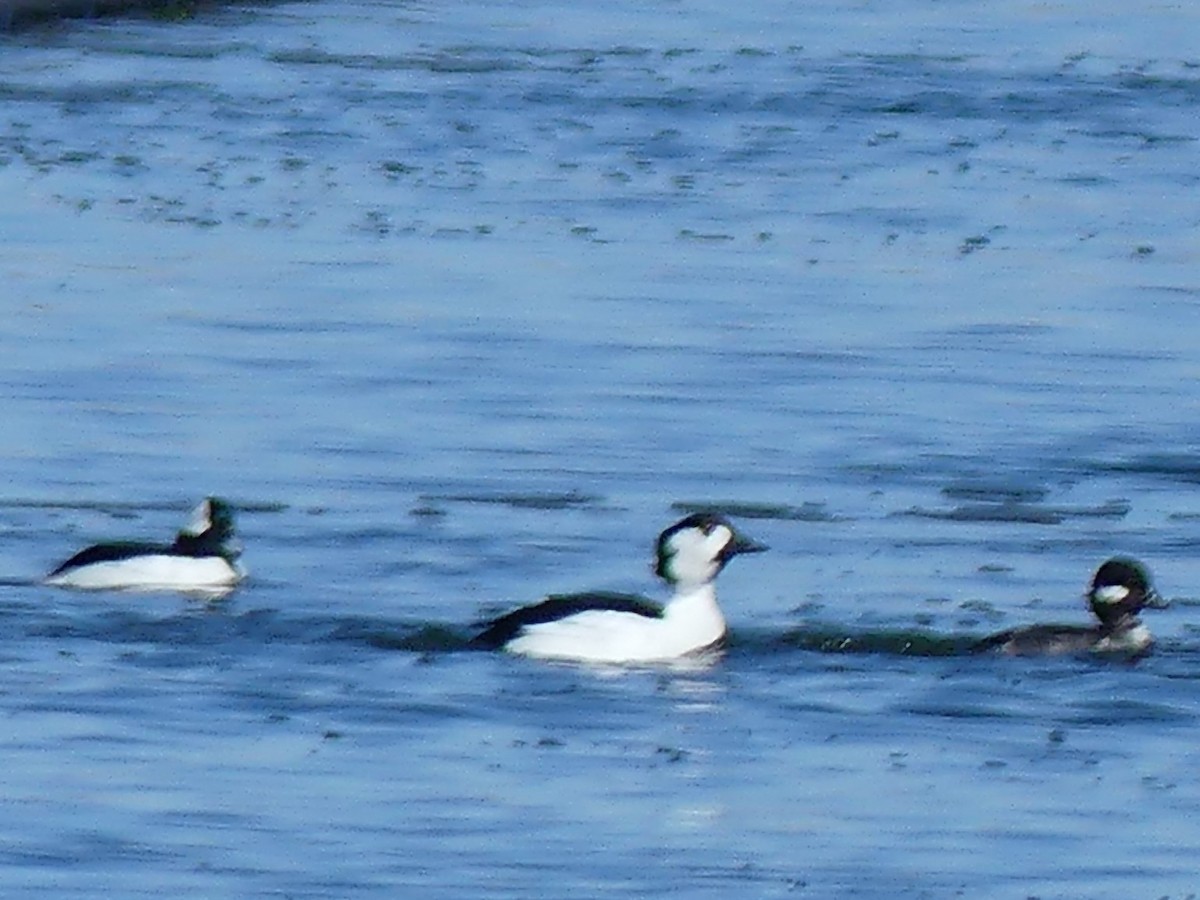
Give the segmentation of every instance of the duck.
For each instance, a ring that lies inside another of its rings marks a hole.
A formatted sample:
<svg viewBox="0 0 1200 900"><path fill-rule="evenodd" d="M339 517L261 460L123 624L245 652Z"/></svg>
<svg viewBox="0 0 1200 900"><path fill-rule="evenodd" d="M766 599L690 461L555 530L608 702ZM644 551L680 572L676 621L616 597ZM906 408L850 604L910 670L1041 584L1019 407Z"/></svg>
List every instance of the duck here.
<svg viewBox="0 0 1200 900"><path fill-rule="evenodd" d="M245 577L245 571L237 562L241 550L234 540L234 518L232 508L223 500L210 496L201 501L192 511L188 520L170 545L133 541L106 542L87 547L55 567L43 580L49 586L85 590L159 590L202 593L222 593L230 590Z"/></svg>
<svg viewBox="0 0 1200 900"><path fill-rule="evenodd" d="M678 660L722 647L728 629L716 596L715 579L730 560L739 555L762 552L769 548L739 533L723 516L712 512L694 512L661 532L655 544L654 573L670 587L672 595L665 605L632 595L605 592L553 595L536 604L512 611L488 623L473 641L473 645L539 659L601 664L646 664Z"/></svg>
<svg viewBox="0 0 1200 900"><path fill-rule="evenodd" d="M1162 609L1169 605L1153 586L1148 568L1138 560L1126 557L1115 557L1104 562L1095 572L1086 595L1090 608L1099 623L1090 626L1045 624L1006 630L982 639L972 648L977 652L995 652L1006 655L1027 656L1095 653L1139 656L1151 650L1154 637L1138 617L1142 609Z"/></svg>

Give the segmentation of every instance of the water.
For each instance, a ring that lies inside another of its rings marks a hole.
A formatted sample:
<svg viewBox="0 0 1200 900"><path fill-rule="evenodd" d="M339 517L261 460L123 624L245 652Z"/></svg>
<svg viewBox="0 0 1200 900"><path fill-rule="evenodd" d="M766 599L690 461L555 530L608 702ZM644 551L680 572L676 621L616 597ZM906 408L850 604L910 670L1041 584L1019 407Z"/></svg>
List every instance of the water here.
<svg viewBox="0 0 1200 900"><path fill-rule="evenodd" d="M2 541L0 880L5 897L520 897L535 896L1184 897L1196 891L1196 546L1200 546L1193 316L1197 295L1195 12L1185 5L901 4L611 4L591 11L545 3L361 4L329 2L207 8L180 22L138 17L52 23L0 36L0 184ZM716 503L773 552L735 561L721 579L732 644L715 665L623 672L551 666L463 649L474 622L546 593L591 588L657 594L648 567L653 536L694 504ZM206 492L235 502L252 580L226 601L54 592L35 583L53 564L95 539L168 537ZM1081 593L1095 565L1115 551L1143 557L1175 606L1146 616L1160 643L1139 665L979 659L960 652L972 636L1032 621L1085 621Z"/></svg>

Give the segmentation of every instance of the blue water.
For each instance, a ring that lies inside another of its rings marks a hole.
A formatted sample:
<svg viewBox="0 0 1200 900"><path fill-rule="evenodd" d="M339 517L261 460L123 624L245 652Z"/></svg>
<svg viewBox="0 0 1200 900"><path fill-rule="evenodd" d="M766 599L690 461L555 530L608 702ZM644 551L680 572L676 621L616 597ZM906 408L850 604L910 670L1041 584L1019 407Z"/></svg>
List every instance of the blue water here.
<svg viewBox="0 0 1200 900"><path fill-rule="evenodd" d="M1194 313L1200 291L1197 14L1188 5L893 3L742 4L316 3L206 6L181 20L138 17L46 23L0 35L0 458L7 479L0 493L0 892L6 897L892 897L1188 897L1197 890L1197 703L1200 512ZM721 505L771 553L734 561L720 583L733 640L712 666L602 673L464 650L473 622L549 593L594 588L660 595L649 568L653 537L692 504ZM165 539L208 492L235 503L251 580L225 602L51 591L36 579L84 544L107 538ZM1031 621L1086 622L1082 593L1096 564L1117 551L1143 558L1174 606L1146 616L1159 645L1138 665L977 658L959 652L973 636Z"/></svg>

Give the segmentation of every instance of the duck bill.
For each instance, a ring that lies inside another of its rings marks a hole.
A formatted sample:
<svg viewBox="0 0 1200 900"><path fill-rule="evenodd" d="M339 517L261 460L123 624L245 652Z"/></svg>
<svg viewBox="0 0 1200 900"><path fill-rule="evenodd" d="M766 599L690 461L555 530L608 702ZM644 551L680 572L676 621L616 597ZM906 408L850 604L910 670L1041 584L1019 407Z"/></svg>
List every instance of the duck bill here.
<svg viewBox="0 0 1200 900"><path fill-rule="evenodd" d="M726 547L725 554L726 557L731 557L735 555L765 552L769 548L767 545L754 541L739 534L735 536L734 540Z"/></svg>
<svg viewBox="0 0 1200 900"><path fill-rule="evenodd" d="M1165 598L1154 589L1152 587L1147 593L1145 597L1144 607L1152 609L1167 609L1170 605L1169 600Z"/></svg>

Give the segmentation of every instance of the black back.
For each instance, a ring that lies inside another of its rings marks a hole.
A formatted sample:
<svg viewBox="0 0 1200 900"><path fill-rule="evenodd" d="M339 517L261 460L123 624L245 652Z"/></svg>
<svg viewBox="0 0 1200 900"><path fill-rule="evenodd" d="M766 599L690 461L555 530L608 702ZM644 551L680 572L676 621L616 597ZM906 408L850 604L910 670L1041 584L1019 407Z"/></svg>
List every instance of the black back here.
<svg viewBox="0 0 1200 900"><path fill-rule="evenodd" d="M96 563L120 561L144 555L161 554L169 554L173 551L170 546L158 544L138 542L112 542L91 546L77 553L50 572L48 577L53 577L69 570Z"/></svg>
<svg viewBox="0 0 1200 900"><path fill-rule="evenodd" d="M614 611L633 614L655 619L663 617L663 606L637 596L610 592L588 592L578 594L554 595L539 603L513 611L491 622L472 642L473 646L488 649L499 649L521 633L525 627L556 621L580 613L593 610Z"/></svg>
<svg viewBox="0 0 1200 900"><path fill-rule="evenodd" d="M162 555L192 557L220 556L232 562L238 555L233 548L226 546L226 542L234 536L233 513L228 504L216 498L208 498L210 526L198 536L181 530L172 544L127 541L103 543L91 546L77 553L51 571L47 577L53 577L69 570L96 563L121 561L144 555Z"/></svg>

